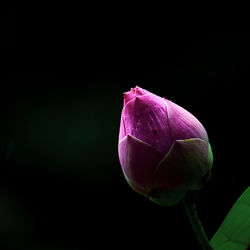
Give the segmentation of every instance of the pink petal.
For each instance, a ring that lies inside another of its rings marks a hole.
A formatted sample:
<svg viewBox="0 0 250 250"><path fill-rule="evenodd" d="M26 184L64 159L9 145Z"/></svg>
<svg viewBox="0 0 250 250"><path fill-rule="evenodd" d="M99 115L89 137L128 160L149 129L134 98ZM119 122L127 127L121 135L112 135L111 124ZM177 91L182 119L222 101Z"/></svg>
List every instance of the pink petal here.
<svg viewBox="0 0 250 250"><path fill-rule="evenodd" d="M148 193L151 188L153 184L153 175L156 167L164 155L153 148L149 145L133 137L134 136L127 135L124 139L120 141L118 147L120 163L122 167L123 172L127 179L134 188L138 187L138 192L143 193L141 192Z"/></svg>
<svg viewBox="0 0 250 250"><path fill-rule="evenodd" d="M123 119L123 110L122 112L120 122L119 138L119 141L125 137L126 135L126 131Z"/></svg>
<svg viewBox="0 0 250 250"><path fill-rule="evenodd" d="M206 175L212 166L212 155L211 148L208 143L203 140L199 139L189 139L187 140L176 140L169 152L162 160L157 168L155 172L155 186L158 188L166 188L169 190L173 190L182 187L186 186L187 188L192 190L200 188L200 181L202 177Z"/></svg>
<svg viewBox="0 0 250 250"><path fill-rule="evenodd" d="M194 116L189 112L180 106L166 99L165 99L167 106L168 118L172 136L175 140L183 140L193 138L199 138L208 142L208 138L207 133L205 129L195 116Z"/></svg>
<svg viewBox="0 0 250 250"><path fill-rule="evenodd" d="M136 97L126 104L123 111L123 116L124 124L126 129L126 133L131 135L139 139L155 148L161 152L165 155L169 150L173 144L173 140L171 134L168 121L167 108L166 104L164 99L151 93Z"/></svg>

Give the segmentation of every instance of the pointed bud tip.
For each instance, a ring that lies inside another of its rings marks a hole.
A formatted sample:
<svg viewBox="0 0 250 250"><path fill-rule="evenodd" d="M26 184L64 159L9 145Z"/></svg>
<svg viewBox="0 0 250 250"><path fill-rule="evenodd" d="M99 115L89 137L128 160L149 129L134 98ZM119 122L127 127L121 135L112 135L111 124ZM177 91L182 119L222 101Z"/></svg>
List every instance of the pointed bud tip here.
<svg viewBox="0 0 250 250"><path fill-rule="evenodd" d="M131 88L131 90L123 93L124 102L124 106L129 102L135 98L136 98L143 95L148 94L149 92L138 86L134 87L136 88Z"/></svg>

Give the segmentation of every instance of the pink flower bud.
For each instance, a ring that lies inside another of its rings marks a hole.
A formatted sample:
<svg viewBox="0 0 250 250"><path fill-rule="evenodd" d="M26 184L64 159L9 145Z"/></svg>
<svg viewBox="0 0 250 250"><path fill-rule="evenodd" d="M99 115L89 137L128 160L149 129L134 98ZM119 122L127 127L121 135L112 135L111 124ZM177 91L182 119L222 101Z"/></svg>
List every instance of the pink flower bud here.
<svg viewBox="0 0 250 250"><path fill-rule="evenodd" d="M118 150L120 163L125 177L130 186L137 192L147 197L151 200L159 204L166 205L174 205L184 198L185 194L190 190L200 189L204 181L209 177L212 166L213 158L211 149L206 131L200 122L190 113L183 108L165 98L162 98L152 93L137 86L130 91L124 93L124 105L121 116Z"/></svg>

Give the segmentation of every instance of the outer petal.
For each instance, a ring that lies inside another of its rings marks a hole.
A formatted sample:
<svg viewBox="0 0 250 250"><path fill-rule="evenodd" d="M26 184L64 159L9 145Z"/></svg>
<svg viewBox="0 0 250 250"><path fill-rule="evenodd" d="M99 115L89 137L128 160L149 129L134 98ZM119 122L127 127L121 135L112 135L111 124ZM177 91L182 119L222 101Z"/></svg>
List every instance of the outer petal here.
<svg viewBox="0 0 250 250"><path fill-rule="evenodd" d="M164 155L147 144L139 140L132 136L128 135L119 142L118 150L119 152L119 157L123 172L126 178L129 183L137 192L147 194L150 190L153 185L153 177L155 169L158 164Z"/></svg>
<svg viewBox="0 0 250 250"><path fill-rule="evenodd" d="M212 156L211 148L208 143L203 140L199 139L190 139L186 140L177 140L174 144L170 151L162 160L159 164L155 172L155 186L158 188L166 188L169 190L174 190L185 186L189 189L192 190L201 188L201 182L202 177L206 176L211 168L212 164Z"/></svg>
<svg viewBox="0 0 250 250"><path fill-rule="evenodd" d="M205 129L196 117L195 117L189 112L180 106L166 99L165 100L167 105L167 109L168 113L169 123L172 135L175 140L183 140L193 138L199 138L208 142L208 138L207 133Z"/></svg>
<svg viewBox="0 0 250 250"><path fill-rule="evenodd" d="M154 189L149 193L148 198L152 201L160 205L169 206L175 205L183 199L188 191L189 190L185 187L183 187L170 191L167 189Z"/></svg>
<svg viewBox="0 0 250 250"><path fill-rule="evenodd" d="M126 133L131 135L145 142L155 148L161 152L165 155L169 150L173 144L173 140L171 135L169 126L168 122L167 107L164 99L155 95L150 93L150 94L139 96L130 101L125 107L123 113L123 118L126 130Z"/></svg>
<svg viewBox="0 0 250 250"><path fill-rule="evenodd" d="M126 132L124 123L123 118L123 112L122 110L120 124L119 137L119 141L126 136Z"/></svg>

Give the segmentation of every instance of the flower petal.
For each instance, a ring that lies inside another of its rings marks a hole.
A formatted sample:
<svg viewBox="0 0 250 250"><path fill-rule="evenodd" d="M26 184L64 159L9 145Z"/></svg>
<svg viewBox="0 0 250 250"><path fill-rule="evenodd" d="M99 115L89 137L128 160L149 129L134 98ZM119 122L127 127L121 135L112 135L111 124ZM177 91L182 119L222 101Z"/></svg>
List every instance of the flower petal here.
<svg viewBox="0 0 250 250"><path fill-rule="evenodd" d="M120 163L122 167L123 172L127 179L134 188L138 187L139 192L143 192L147 193L151 188L153 184L153 175L156 167L164 155L147 144L141 141L130 135L128 135L119 142L118 148Z"/></svg>
<svg viewBox="0 0 250 250"><path fill-rule="evenodd" d="M166 99L165 100L167 105L167 109L170 128L171 129L172 137L176 140L183 140L193 138L199 138L208 142L208 138L207 133L205 129L195 116L194 116L189 112L180 106Z"/></svg>
<svg viewBox="0 0 250 250"><path fill-rule="evenodd" d="M124 123L123 118L123 110L122 112L120 122L119 138L119 141L125 137L126 136L126 132Z"/></svg>
<svg viewBox="0 0 250 250"><path fill-rule="evenodd" d="M212 153L211 148L208 143L203 140L199 139L189 139L187 140L176 140L169 152L162 160L159 164L155 172L155 186L158 188L166 188L169 190L173 190L185 186L191 190L200 189L200 179L204 176L210 171L212 164Z"/></svg>
<svg viewBox="0 0 250 250"><path fill-rule="evenodd" d="M164 99L156 95L149 93L149 94L136 97L128 103L125 107L123 111L123 118L126 130L126 133L131 135L139 139L155 148L161 152L165 155L169 150L173 144L173 140L171 135L168 121L167 108L166 104Z"/></svg>
<svg viewBox="0 0 250 250"><path fill-rule="evenodd" d="M149 199L155 203L161 205L167 206L171 206L176 204L181 201L189 190L185 187L182 187L171 191L163 189L152 189L148 196Z"/></svg>

